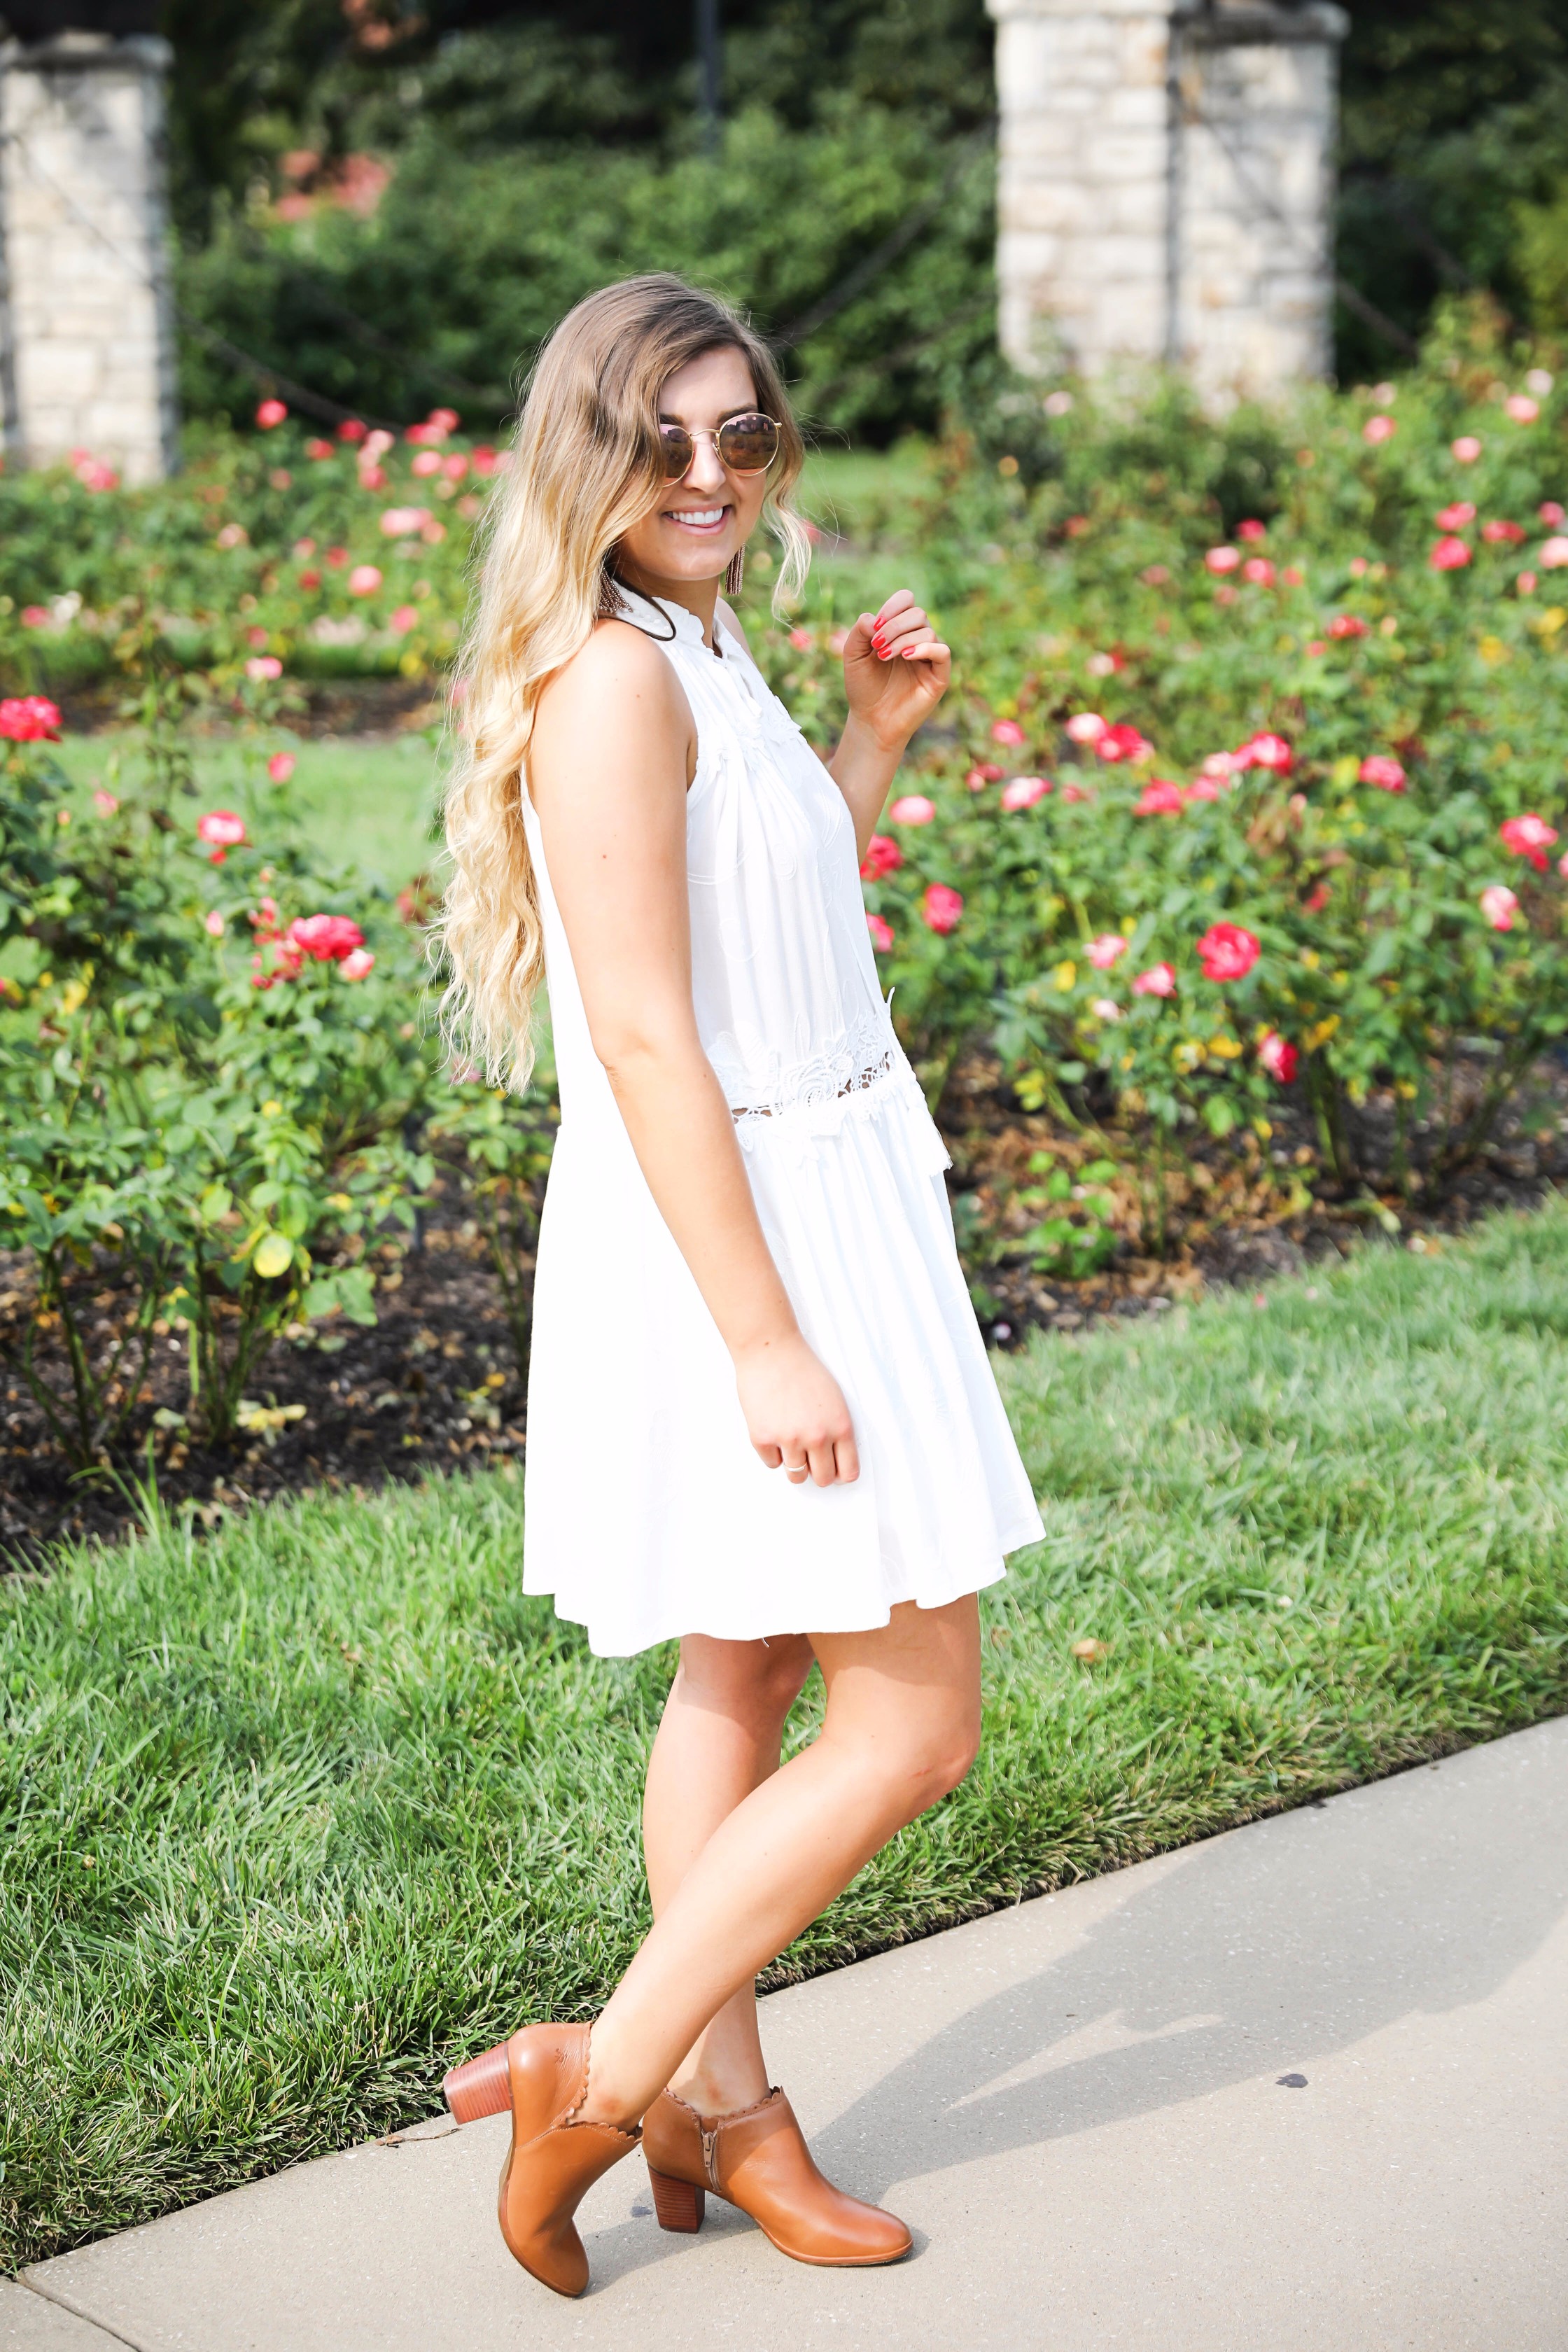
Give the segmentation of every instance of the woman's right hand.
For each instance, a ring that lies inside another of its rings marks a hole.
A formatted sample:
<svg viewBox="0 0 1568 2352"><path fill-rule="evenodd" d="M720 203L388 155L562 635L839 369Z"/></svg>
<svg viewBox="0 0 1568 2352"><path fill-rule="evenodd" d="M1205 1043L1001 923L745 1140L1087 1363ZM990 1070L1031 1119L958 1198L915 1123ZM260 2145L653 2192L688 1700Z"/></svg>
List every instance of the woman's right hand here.
<svg viewBox="0 0 1568 2352"><path fill-rule="evenodd" d="M747 1348L736 1357L737 1390L752 1441L766 1467L784 1467L792 1484L802 1485L808 1476L819 1486L855 1482L858 1475L858 1460L850 1413L839 1385L798 1332Z"/></svg>

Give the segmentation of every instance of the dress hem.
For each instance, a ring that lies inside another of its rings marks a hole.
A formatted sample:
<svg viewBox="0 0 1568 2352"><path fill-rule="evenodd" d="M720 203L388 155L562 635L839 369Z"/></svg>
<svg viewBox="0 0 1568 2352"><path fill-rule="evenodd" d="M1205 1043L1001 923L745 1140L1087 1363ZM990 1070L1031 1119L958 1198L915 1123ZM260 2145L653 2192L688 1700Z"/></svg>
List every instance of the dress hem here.
<svg viewBox="0 0 1568 2352"><path fill-rule="evenodd" d="M596 1657L629 1657L690 1634L731 1641L769 1641L809 1633L845 1633L879 1630L889 1624L892 1608L910 1601L923 1609L940 1608L1005 1580L1008 1572L1004 1556L990 1570L937 1600L926 1600L913 1592L897 1592L886 1596L881 1615L872 1620L832 1623L819 1621L810 1626L787 1626L777 1623L718 1625L685 1623L642 1635L623 1644L601 1647L591 1618L574 1613L549 1587L533 1588L523 1579L526 1596L552 1601L558 1620L583 1627L588 1636L590 1651ZM1003 1555L1043 1539L1043 1528L1037 1518L1025 1528L1005 1531L998 1547Z"/></svg>

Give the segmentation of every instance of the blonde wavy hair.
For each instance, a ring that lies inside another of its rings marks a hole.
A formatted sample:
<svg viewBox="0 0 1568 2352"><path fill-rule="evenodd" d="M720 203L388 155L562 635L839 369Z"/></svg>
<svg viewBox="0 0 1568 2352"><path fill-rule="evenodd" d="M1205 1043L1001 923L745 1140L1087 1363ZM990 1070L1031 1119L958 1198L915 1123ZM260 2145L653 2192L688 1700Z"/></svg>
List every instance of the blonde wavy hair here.
<svg viewBox="0 0 1568 2352"><path fill-rule="evenodd" d="M516 1092L524 1087L532 1065L531 1018L544 967L536 881L522 817L525 759L542 687L584 645L597 620L616 612L614 562L622 536L654 509L667 486L658 432L658 394L671 374L711 350L734 349L748 362L759 405L781 424L781 447L770 473L763 516L784 549L773 609L798 589L810 559L809 537L792 500L804 460L804 445L770 349L735 309L670 274L625 279L587 297L563 319L540 353L526 387L509 468L491 498L480 543L478 587L452 692L453 765L443 804L450 873L435 939L447 971L440 1019L456 1055Z"/></svg>

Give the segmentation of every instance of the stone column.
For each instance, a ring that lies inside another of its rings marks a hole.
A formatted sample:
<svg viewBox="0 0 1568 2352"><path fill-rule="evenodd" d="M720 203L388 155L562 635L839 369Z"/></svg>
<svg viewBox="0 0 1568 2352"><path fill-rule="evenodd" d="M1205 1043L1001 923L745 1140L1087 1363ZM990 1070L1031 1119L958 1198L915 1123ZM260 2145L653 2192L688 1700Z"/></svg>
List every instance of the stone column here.
<svg viewBox="0 0 1568 2352"><path fill-rule="evenodd" d="M1348 26L1343 12L1323 0L1280 5L1278 0L986 0L996 21L1000 137L998 264L1001 342L1015 364L1035 371L1061 364L1092 374L1121 360L1183 365L1210 402L1220 404L1328 369L1331 300L1331 158L1335 129L1337 47Z"/></svg>
<svg viewBox="0 0 1568 2352"><path fill-rule="evenodd" d="M0 411L7 462L47 466L81 452L111 466L132 483L160 478L177 462L177 415L165 200L163 89L172 52L160 37L69 33L45 43L0 47Z"/></svg>

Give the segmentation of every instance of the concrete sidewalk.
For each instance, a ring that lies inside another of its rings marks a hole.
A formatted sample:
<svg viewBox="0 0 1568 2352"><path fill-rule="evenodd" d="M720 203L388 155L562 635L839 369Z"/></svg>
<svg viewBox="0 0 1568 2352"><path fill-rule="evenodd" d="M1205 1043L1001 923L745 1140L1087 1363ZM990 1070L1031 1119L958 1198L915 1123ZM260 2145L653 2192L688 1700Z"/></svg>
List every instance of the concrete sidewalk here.
<svg viewBox="0 0 1568 2352"><path fill-rule="evenodd" d="M715 2201L697 2239L659 2232L638 2157L598 2184L581 2214L595 2278L580 2304L561 2303L516 2270L492 2218L505 2120L457 2131L444 2122L297 2169L39 2266L0 2292L0 2348L24 2352L487 2352L555 2346L930 2352L992 2347L1070 2352L1134 2345L1158 2352L1564 2352L1568 2336L1568 1718L1016 1909L770 1999L764 2022L770 2059L833 2176L909 2219L917 2252L889 2272L813 2272L779 2258L750 2223Z"/></svg>

